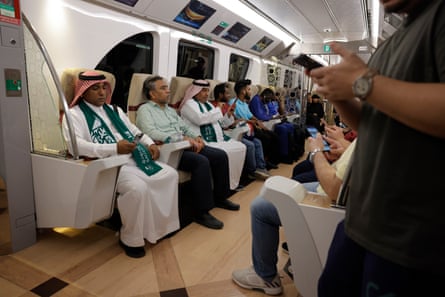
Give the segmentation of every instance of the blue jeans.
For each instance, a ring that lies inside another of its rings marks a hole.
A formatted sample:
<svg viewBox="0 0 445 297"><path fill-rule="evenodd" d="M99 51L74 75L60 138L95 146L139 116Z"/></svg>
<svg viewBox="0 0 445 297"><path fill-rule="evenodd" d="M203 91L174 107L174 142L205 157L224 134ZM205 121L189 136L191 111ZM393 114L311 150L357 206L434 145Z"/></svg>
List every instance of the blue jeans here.
<svg viewBox="0 0 445 297"><path fill-rule="evenodd" d="M257 196L252 202L250 206L252 237L252 261L256 273L266 281L272 281L277 273L277 268L278 258L277 253L279 245L279 230L281 223L278 212L274 205L269 201L265 199L261 196Z"/></svg>
<svg viewBox="0 0 445 297"><path fill-rule="evenodd" d="M302 183L302 184L307 191L309 192L313 192L317 193L317 189L319 185L319 182L310 182L306 183Z"/></svg>
<svg viewBox="0 0 445 297"><path fill-rule="evenodd" d="M248 174L252 174L256 169L255 150L255 146L254 142L243 137L241 141L246 147L246 156L244 164L245 173L246 171Z"/></svg>
<svg viewBox="0 0 445 297"><path fill-rule="evenodd" d="M266 168L266 163L264 159L264 156L262 144L260 140L256 138L248 139L244 136L241 141L241 142L247 146L246 154L245 167L248 173L253 173L257 168L264 169Z"/></svg>
<svg viewBox="0 0 445 297"><path fill-rule="evenodd" d="M271 282L277 273L277 265L278 259L277 252L279 244L279 227L282 225L276 208L272 203L260 196L257 196L252 202L250 207L252 235L252 259L254 268L257 274L265 280Z"/></svg>

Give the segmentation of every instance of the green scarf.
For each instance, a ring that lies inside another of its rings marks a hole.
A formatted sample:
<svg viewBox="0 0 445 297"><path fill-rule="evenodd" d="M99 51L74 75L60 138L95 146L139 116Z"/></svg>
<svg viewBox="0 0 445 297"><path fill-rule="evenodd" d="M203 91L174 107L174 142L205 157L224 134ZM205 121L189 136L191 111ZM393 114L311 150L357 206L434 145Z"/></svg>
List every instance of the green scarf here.
<svg viewBox="0 0 445 297"><path fill-rule="evenodd" d="M205 141L210 142L217 142L216 132L215 131L212 123L208 123L210 124L205 124L200 126L200 130L201 134ZM204 105L206 108L208 112L212 109L212 105L205 101ZM201 112L202 113L204 113L204 110L198 100L194 98L195 101L198 105ZM227 141L231 138L224 134L224 141Z"/></svg>
<svg viewBox="0 0 445 297"><path fill-rule="evenodd" d="M82 100L78 103L80 108L84 114L90 131L91 138L94 143L116 143L116 140L108 127L102 119ZM162 169L152 158L148 149L140 143L138 143L135 150L133 150L132 155L138 167L149 176L153 175ZM133 142L134 137L130 131L122 121L118 115L118 111L114 112L106 103L103 107L107 115L117 130L123 138L130 142Z"/></svg>

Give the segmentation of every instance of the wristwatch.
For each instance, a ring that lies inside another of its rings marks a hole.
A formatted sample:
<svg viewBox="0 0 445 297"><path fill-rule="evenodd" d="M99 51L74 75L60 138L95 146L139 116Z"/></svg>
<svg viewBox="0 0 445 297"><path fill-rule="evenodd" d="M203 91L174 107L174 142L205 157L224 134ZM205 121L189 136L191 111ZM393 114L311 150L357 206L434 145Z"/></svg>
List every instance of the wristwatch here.
<svg viewBox="0 0 445 297"><path fill-rule="evenodd" d="M361 101L365 101L367 97L370 93L372 89L373 85L373 80L374 76L378 74L378 71L374 69L369 69L366 73L358 78L353 84L352 89L354 96L359 98Z"/></svg>
<svg viewBox="0 0 445 297"><path fill-rule="evenodd" d="M313 160L316 153L321 152L322 152L322 149L317 148L315 149L309 153L308 159L312 164L313 162Z"/></svg>

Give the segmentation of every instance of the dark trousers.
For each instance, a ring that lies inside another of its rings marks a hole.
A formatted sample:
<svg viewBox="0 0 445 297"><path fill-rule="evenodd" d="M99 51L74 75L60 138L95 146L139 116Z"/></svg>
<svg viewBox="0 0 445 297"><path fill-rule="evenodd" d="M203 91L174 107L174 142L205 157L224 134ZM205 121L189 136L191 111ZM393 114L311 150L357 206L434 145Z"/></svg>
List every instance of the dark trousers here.
<svg viewBox="0 0 445 297"><path fill-rule="evenodd" d="M293 179L301 183L314 182L318 181L318 179L315 172L314 165L308 160L303 160L303 161L294 166L292 175L292 179Z"/></svg>
<svg viewBox="0 0 445 297"><path fill-rule="evenodd" d="M289 150L290 146L289 140L293 138L294 136L293 131L294 133L294 128L292 124L288 123L280 123L275 125L274 130L274 131L277 135L279 140L279 148L280 158L284 158L288 156L290 152Z"/></svg>
<svg viewBox="0 0 445 297"><path fill-rule="evenodd" d="M256 138L260 139L261 143L262 143L264 155L266 160L273 163L278 164L280 161L280 153L279 151L280 143L278 135L275 132L268 130L259 129L255 128L255 130L254 134Z"/></svg>
<svg viewBox="0 0 445 297"><path fill-rule="evenodd" d="M357 244L346 235L344 229L344 223L343 221L338 224L337 229L329 250L327 262L318 284L318 297L355 297L359 296L363 297L374 296L396 297L419 296L443 296L442 286L444 277L433 273L429 271L422 271L401 266L393 262L387 260L365 249Z"/></svg>
<svg viewBox="0 0 445 297"><path fill-rule="evenodd" d="M184 151L179 164L178 169L192 173L191 174L191 184L193 204L198 214L206 212L215 206L215 202L223 200L228 198L230 194L229 171L228 158L226 153L222 150L213 147L205 146L199 154L188 150Z"/></svg>

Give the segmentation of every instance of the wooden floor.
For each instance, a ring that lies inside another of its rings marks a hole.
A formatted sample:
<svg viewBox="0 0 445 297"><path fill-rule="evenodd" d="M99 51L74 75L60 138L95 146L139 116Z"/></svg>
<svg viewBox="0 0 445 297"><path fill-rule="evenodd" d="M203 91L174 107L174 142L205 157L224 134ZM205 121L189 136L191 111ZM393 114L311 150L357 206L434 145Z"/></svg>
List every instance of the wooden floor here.
<svg viewBox="0 0 445 297"><path fill-rule="evenodd" d="M230 199L241 205L241 211L235 212L217 208L210 212L225 223L223 230L212 230L192 223L171 237L163 239L155 245L146 244L147 255L139 259L133 259L126 256L118 244L118 238L115 232L108 228L97 226L82 230L66 229L39 231L37 243L26 249L10 255L0 257L0 297L31 296L90 296L187 297L213 297L266 296L261 292L251 291L240 288L231 281L231 273L235 269L251 266L251 242L249 204L258 194L263 182L254 180L244 190L233 195ZM284 288L283 296L298 296L297 291L291 279L282 269L289 258L280 248L278 266ZM290 176L294 165L279 164L279 169L270 171L274 175ZM285 240L281 232L281 241Z"/></svg>

